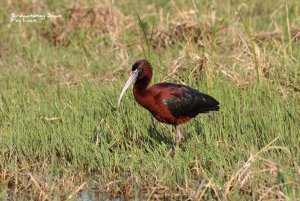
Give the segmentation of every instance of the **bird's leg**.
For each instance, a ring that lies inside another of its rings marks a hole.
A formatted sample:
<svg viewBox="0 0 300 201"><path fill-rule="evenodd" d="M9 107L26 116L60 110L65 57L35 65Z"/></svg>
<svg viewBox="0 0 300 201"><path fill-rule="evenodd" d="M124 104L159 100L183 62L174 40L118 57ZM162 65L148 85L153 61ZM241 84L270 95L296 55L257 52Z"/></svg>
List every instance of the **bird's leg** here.
<svg viewBox="0 0 300 201"><path fill-rule="evenodd" d="M175 125L176 133L176 140L178 144L179 144L182 138L182 134L181 134L179 125Z"/></svg>

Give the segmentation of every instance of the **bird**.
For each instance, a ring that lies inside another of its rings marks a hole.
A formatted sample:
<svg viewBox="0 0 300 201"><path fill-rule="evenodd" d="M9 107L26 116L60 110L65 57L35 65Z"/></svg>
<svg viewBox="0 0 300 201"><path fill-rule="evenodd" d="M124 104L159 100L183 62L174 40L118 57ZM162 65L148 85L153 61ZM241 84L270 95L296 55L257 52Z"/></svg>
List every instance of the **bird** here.
<svg viewBox="0 0 300 201"><path fill-rule="evenodd" d="M180 129L180 124L187 122L201 113L207 113L211 111L218 111L220 108L219 103L216 99L193 88L180 84L171 83L165 82L159 83L149 86L152 78L153 73L151 64L145 59L140 59L133 64L130 77L125 84L120 94L118 101L118 108L120 107L121 101L126 91L134 81L133 92L134 98L140 105L149 111L156 120L163 123L172 125L175 127L176 135L176 142L179 144L183 138Z"/></svg>

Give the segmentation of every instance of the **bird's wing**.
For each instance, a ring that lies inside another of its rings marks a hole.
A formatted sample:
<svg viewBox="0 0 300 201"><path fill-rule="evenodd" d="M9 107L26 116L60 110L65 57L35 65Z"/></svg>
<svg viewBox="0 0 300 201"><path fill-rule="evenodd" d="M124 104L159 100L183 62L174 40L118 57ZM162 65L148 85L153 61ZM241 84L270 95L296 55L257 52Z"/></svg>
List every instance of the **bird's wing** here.
<svg viewBox="0 0 300 201"><path fill-rule="evenodd" d="M209 96L187 86L174 84L170 83L162 83L162 88L166 88L168 92L164 93L163 102L168 108L172 115L176 117L193 117L200 113L206 113L210 111L215 111L219 110L219 102L214 99L213 97Z"/></svg>

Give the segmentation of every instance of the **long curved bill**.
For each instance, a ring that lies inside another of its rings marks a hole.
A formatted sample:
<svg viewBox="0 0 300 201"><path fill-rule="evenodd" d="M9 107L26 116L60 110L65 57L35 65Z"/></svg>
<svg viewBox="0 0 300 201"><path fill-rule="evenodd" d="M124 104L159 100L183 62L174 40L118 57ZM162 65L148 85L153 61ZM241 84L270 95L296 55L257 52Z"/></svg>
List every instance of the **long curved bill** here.
<svg viewBox="0 0 300 201"><path fill-rule="evenodd" d="M129 78L123 88L118 100L118 107L120 107L120 104L123 96L130 85L132 83L135 81L138 75L138 69L136 69L136 70L132 72Z"/></svg>

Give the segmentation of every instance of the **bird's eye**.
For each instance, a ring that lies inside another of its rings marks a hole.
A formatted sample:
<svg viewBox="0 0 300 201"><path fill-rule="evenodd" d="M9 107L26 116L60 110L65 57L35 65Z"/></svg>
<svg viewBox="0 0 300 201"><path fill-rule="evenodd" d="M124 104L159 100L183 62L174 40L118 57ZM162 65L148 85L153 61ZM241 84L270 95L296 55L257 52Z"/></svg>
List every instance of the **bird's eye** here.
<svg viewBox="0 0 300 201"><path fill-rule="evenodd" d="M132 67L132 71L136 71L134 70L138 69L139 65L138 64L134 64Z"/></svg>

